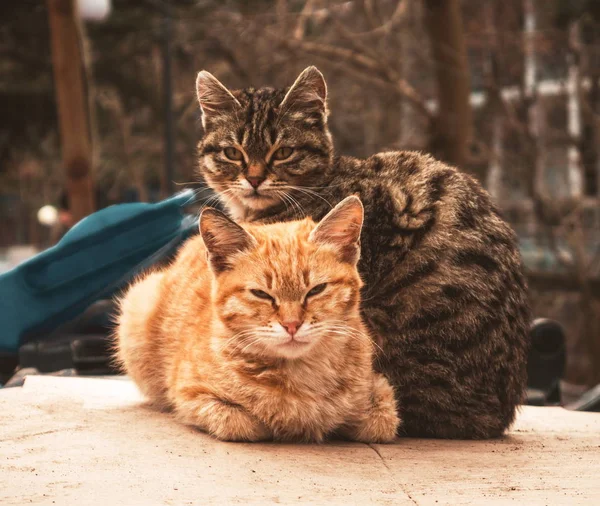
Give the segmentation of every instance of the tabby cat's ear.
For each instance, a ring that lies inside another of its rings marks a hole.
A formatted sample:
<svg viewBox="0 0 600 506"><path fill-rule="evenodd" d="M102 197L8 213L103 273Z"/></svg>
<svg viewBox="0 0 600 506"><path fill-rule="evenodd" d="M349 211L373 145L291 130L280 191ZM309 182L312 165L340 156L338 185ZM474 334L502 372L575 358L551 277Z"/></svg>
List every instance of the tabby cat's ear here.
<svg viewBox="0 0 600 506"><path fill-rule="evenodd" d="M196 86L197 98L202 111L202 122L205 129L207 120L229 112L241 106L238 100L232 95L230 91L211 74L204 70L197 75Z"/></svg>
<svg viewBox="0 0 600 506"><path fill-rule="evenodd" d="M345 199L327 214L310 234L309 240L316 243L333 245L339 252L342 260L353 264L357 264L360 254L360 237L364 216L364 211L363 206L359 198L355 196L350 196Z"/></svg>
<svg viewBox="0 0 600 506"><path fill-rule="evenodd" d="M323 115L327 113L326 103L327 93L327 87L323 76L319 70L314 66L310 66L302 72L288 91L279 107L282 112L288 112L292 110L319 113Z"/></svg>
<svg viewBox="0 0 600 506"><path fill-rule="evenodd" d="M231 261L236 254L244 251L250 248L256 244L256 240L241 227L221 212L214 209L205 209L200 216L199 225L201 234L208 252L208 256L211 268L217 274L233 268Z"/></svg>

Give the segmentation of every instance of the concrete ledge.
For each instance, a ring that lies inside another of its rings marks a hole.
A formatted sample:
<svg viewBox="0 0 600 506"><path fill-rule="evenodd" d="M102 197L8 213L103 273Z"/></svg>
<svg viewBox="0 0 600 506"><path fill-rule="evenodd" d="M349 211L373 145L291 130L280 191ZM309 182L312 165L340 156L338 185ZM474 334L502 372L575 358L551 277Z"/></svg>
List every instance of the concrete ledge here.
<svg viewBox="0 0 600 506"><path fill-rule="evenodd" d="M505 504L600 504L600 414L570 412L560 408L524 407L511 433L501 440L478 442L402 439L392 446L339 443L320 445L240 444L218 442L203 434L174 422L168 414L155 412L143 406L137 390L128 380L28 377L23 388L0 389L0 505L45 504L69 505L240 504L359 504L420 505Z"/></svg>

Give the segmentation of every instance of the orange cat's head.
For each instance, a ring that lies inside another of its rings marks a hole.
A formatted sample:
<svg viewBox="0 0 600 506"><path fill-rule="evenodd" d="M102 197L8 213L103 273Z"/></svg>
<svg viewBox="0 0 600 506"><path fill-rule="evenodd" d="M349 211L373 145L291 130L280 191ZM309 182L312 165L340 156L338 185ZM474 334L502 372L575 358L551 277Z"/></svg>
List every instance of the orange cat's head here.
<svg viewBox="0 0 600 506"><path fill-rule="evenodd" d="M232 333L226 342L232 351L243 353L291 359L307 355L322 346L333 347L342 346L347 339L359 338L356 325L359 320L359 305L361 282L356 266L360 251L359 241L363 218L363 206L357 197L349 197L337 205L317 226L310 218L301 221L263 225L247 225L241 227L216 210L206 209L200 217L200 230L208 252L209 262L215 277L213 300L221 322Z"/></svg>

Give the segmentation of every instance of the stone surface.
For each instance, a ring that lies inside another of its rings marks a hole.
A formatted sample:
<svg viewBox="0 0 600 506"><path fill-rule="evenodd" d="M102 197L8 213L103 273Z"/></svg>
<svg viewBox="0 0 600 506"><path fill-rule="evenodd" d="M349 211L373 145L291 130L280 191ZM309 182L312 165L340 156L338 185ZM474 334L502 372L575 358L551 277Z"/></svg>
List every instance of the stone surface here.
<svg viewBox="0 0 600 506"><path fill-rule="evenodd" d="M501 440L479 442L402 439L392 445L370 445L347 443L316 445L246 444L218 442L199 432L176 423L168 414L155 412L144 406L136 388L126 380L43 377L28 377L24 387L0 390L0 505L45 504L199 505L218 504L361 504L417 505L508 504L600 504L600 414L570 412L559 408L524 408L510 434Z"/></svg>

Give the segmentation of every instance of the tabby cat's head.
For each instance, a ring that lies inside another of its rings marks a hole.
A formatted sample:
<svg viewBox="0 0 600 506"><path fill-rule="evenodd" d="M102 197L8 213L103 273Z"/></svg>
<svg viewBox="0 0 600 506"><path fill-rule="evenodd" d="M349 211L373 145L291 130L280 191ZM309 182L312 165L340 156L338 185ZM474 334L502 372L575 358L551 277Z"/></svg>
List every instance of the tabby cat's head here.
<svg viewBox="0 0 600 506"><path fill-rule="evenodd" d="M327 126L326 85L322 74L313 66L303 71L292 86L284 91L267 88L230 91L208 72L203 71L198 74L196 85L198 100L200 104L205 135L199 145L199 171L209 186L218 192L230 207L261 211L282 203L295 188L314 186L330 165L333 152L331 137Z"/></svg>
<svg viewBox="0 0 600 506"><path fill-rule="evenodd" d="M251 354L292 359L303 356L320 347L339 349L347 339L358 339L356 328L348 327L348 322L358 321L361 282L356 266L360 252L359 240L363 217L363 207L358 197L349 197L336 206L317 226L310 218L301 221L263 225L247 225L242 228L217 210L207 209L201 215L200 228L208 253L210 266L215 276L213 300L220 319L232 336L226 343L232 351Z"/></svg>

